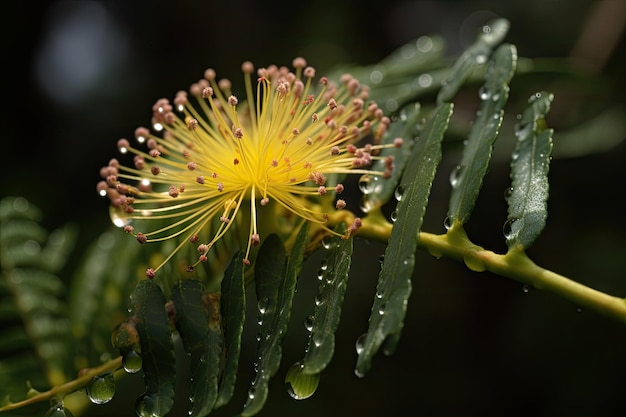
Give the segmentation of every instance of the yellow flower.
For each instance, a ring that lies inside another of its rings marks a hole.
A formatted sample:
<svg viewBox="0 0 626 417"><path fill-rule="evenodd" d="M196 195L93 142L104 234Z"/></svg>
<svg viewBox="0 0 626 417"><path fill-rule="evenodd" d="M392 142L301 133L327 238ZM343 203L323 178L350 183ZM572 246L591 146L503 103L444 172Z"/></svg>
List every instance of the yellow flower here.
<svg viewBox="0 0 626 417"><path fill-rule="evenodd" d="M166 99L159 99L153 107L152 132L143 126L135 131L136 140L147 147L145 151L134 147L126 138L118 141L120 153L134 153L134 167L124 166L114 159L100 171L103 178L97 187L100 194L109 198L116 214L113 221L141 243L160 241L178 237L182 240L162 264L147 271L149 278L188 242L196 246L199 256L188 269L207 259L207 254L219 240L237 226L232 226L241 218L248 220L245 263L250 264L250 248L260 243L259 224L269 220L259 218L259 208L272 203L282 209L333 233L326 225L330 211L344 209L346 202L336 197L345 189L334 174L372 174L389 176L393 159L387 158L384 172L373 172L368 168L383 146L378 144L390 121L374 103L367 101L368 89L347 73L337 85L323 77L315 82L315 69L307 65L303 57L293 60L294 73L285 67L271 66L257 70L256 93L252 83L253 65L249 61L243 64L246 101L241 103L231 90L231 82L225 79L217 80L213 69L206 70L203 79L191 86L189 93L180 90L172 104ZM136 222L143 220L154 224L154 230L135 230ZM347 235L353 234L362 222L355 220ZM368 135L373 139L363 146L360 140ZM250 216L241 215L247 209Z"/></svg>

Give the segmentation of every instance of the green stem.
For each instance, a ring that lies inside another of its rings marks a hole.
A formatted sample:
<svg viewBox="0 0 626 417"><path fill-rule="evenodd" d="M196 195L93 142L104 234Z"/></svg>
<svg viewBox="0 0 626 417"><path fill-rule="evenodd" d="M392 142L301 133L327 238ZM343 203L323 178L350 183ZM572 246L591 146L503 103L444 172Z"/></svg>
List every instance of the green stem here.
<svg viewBox="0 0 626 417"><path fill-rule="evenodd" d="M115 371L121 368L122 364L122 357L117 357L95 368L90 368L76 379L54 387L47 391L39 393L25 400L13 403L0 407L0 412L8 411L44 401L49 401L56 397L61 398L86 386L94 377Z"/></svg>
<svg viewBox="0 0 626 417"><path fill-rule="evenodd" d="M497 254L474 244L468 239L462 227L453 227L444 235L437 235L421 232L419 237L418 246L427 250L435 256L441 256L462 261L471 269L479 272L486 271L530 285L538 289L549 291L571 301L581 308L592 310L626 324L626 299L616 297L586 286L571 279L536 265L525 253L522 249L516 248L511 249L505 254Z"/></svg>
<svg viewBox="0 0 626 417"><path fill-rule="evenodd" d="M626 299L610 295L579 283L569 278L536 265L521 248L512 248L505 254L497 254L472 243L467 236L461 224L455 224L446 234L438 235L425 232L419 232L418 247L427 251L436 257L444 257L464 262L469 269L479 272L488 271L503 277L509 278L536 288L549 291L569 300L579 307L593 311L626 324ZM363 226L358 234L362 236L384 242L388 240L393 226L382 216L367 217L363 221Z"/></svg>

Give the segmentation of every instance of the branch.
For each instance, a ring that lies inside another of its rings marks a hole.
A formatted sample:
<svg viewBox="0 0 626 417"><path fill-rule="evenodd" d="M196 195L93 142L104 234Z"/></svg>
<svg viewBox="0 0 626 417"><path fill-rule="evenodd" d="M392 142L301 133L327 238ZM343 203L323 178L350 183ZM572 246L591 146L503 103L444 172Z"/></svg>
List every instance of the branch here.
<svg viewBox="0 0 626 417"><path fill-rule="evenodd" d="M45 401L49 401L55 397L61 398L86 386L95 377L106 373L113 372L121 368L122 364L122 357L120 356L105 363L98 367L89 369L76 379L54 387L47 391L39 393L25 400L13 403L0 407L0 413L6 411L12 410Z"/></svg>
<svg viewBox="0 0 626 417"><path fill-rule="evenodd" d="M446 234L438 235L425 232L419 232L418 247L425 250L437 257L444 257L464 262L469 269L479 272L487 271L534 287L541 290L547 290L575 303L579 307L591 310L626 324L626 299L610 295L577 282L571 279L536 265L526 254L522 249L516 248L511 249L505 254L497 254L472 243L467 236L461 224L455 224ZM362 236L386 242L390 235L392 226L384 218L367 216L363 221L363 226L359 232Z"/></svg>

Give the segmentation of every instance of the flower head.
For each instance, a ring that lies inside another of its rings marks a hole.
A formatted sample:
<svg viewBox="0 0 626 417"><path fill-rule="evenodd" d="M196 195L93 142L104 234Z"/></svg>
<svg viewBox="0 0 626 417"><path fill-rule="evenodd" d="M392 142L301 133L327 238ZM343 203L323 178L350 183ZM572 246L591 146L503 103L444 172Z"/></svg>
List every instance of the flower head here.
<svg viewBox="0 0 626 417"><path fill-rule="evenodd" d="M217 80L213 69L206 70L203 79L192 85L188 92L179 91L174 100L160 99L153 106L152 131L144 127L137 128L134 135L139 147L122 138L118 142L119 152L134 154L134 166L124 166L115 159L101 169L102 180L97 187L100 194L109 198L119 225L141 243L161 241L177 237L182 238L177 247L162 264L149 270L152 277L184 244L196 245L199 256L188 269L207 259L207 254L216 243L234 228L247 229L245 264L249 263L250 249L260 243L259 225L269 220L260 218L261 208L271 203L288 214L292 213L333 233L326 225L330 211L343 209L347 203L334 197L345 189L334 174L372 174L369 166L383 146L378 144L390 121L374 103L367 101L368 90L350 75L344 75L338 85L323 77L316 81L315 69L307 65L303 57L293 60L294 71L274 66L257 69L256 88L252 88L254 67L249 61L242 65L245 81L245 101L235 95L228 80ZM374 140L361 147L360 139L370 135ZM389 175L392 164L385 164L386 170L375 174ZM141 226L149 229L135 230L135 221L141 221ZM352 233L358 229L359 222L348 230ZM243 218L250 224L241 225ZM329 204L318 204L327 199ZM400 146L397 142L388 146Z"/></svg>

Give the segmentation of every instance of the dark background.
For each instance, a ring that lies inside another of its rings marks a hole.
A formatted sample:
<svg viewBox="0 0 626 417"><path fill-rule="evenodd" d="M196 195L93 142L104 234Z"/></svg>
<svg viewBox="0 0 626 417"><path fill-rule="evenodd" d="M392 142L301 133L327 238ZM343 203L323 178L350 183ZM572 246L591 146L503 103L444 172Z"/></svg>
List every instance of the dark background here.
<svg viewBox="0 0 626 417"><path fill-rule="evenodd" d="M472 42L477 28L497 15L512 21L507 41L516 44L521 57L569 57L593 8L603 2L581 1L396 1L373 3L358 1L279 2L274 4L247 1L207 2L190 1L14 2L4 8L3 121L0 187L1 196L22 195L43 209L48 229L73 221L80 226L79 249L96 237L108 224L107 203L97 197L95 190L99 167L117 154L116 139L132 135L135 127L149 123L152 102L189 86L210 66L236 82L241 61L251 60L260 66L290 64L293 57L304 55L319 73L343 63L373 64L405 43L422 35L439 34L446 39L451 58ZM302 357L306 337L301 322L311 309L316 261L311 259L311 277L301 277L291 331L285 342L284 365L272 383L268 403L261 415L342 416L408 415L625 416L626 328L550 294L533 290L525 294L520 284L487 274L471 273L462 265L420 253L400 348L392 357L377 356L371 372L363 380L354 376L354 341L365 330L375 286L377 259L384 247L356 239L358 255L348 289L333 362L323 374L317 394L303 402L289 399L281 383L286 367ZM552 160L548 225L529 254L538 264L612 294L626 296L626 249L623 194L626 146L622 143L603 153ZM507 214L501 191L508 186L508 162L494 160L474 215L466 227L474 242L498 251L504 250L501 229ZM577 65L595 70L611 87L606 93L589 96L599 105L624 102L625 48L623 38L607 59L590 59ZM456 160L445 160L432 192L432 204L423 229L440 234L449 190L446 176ZM95 408L92 415L133 416L129 405L141 390L139 378L109 404ZM232 405L214 415L231 415L240 410L251 374L244 374ZM249 368L255 355L251 339L240 363ZM554 107L567 113L567 100L559 102L558 93ZM555 127L572 123L556 117L548 122ZM611 19L599 23L612 28Z"/></svg>

